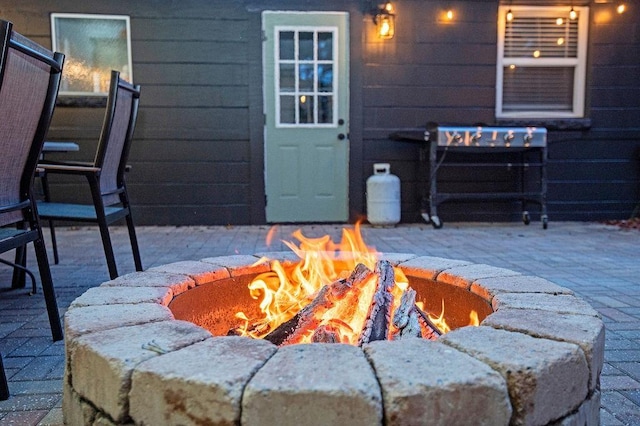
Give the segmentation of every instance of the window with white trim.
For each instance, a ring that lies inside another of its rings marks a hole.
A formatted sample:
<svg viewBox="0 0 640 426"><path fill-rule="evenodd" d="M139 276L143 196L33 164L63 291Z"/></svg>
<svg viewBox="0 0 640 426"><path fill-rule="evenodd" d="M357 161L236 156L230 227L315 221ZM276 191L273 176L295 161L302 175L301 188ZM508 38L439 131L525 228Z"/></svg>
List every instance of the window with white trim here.
<svg viewBox="0 0 640 426"><path fill-rule="evenodd" d="M588 7L544 7L522 6L500 6L498 25L498 45L496 95L496 118L579 118L584 116L586 63L588 28Z"/></svg>
<svg viewBox="0 0 640 426"><path fill-rule="evenodd" d="M121 77L130 82L132 81L132 60L130 30L130 17L123 15L110 15L63 13L51 13L51 24L52 50L65 53L65 62L60 89L60 95L83 96L99 96L106 97L109 90L111 71L116 70L121 72Z"/></svg>
<svg viewBox="0 0 640 426"><path fill-rule="evenodd" d="M277 26L275 30L276 35L275 68L277 127L312 127L335 126L337 104L334 100L336 95L336 85L334 69L336 65L337 29L333 27L285 27Z"/></svg>

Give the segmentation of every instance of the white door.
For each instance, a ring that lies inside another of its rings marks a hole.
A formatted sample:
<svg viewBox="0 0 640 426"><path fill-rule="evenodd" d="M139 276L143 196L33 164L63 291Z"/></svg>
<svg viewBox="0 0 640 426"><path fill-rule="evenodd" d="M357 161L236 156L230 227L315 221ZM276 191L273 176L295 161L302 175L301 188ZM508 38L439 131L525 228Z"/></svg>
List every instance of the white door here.
<svg viewBox="0 0 640 426"><path fill-rule="evenodd" d="M327 12L263 12L264 45L263 50L264 68L265 154L266 215L267 222L346 222L348 218L348 168L349 148L348 131L349 103L348 82L348 13Z"/></svg>

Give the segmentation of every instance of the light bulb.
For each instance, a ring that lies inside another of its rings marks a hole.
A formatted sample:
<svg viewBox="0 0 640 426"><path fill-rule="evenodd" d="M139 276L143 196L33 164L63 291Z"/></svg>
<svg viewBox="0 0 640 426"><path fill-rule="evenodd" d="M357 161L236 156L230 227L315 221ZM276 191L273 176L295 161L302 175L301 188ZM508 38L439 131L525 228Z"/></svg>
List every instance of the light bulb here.
<svg viewBox="0 0 640 426"><path fill-rule="evenodd" d="M512 21L514 17L513 13L510 8L507 12L506 16L506 20L509 22L511 22Z"/></svg>
<svg viewBox="0 0 640 426"><path fill-rule="evenodd" d="M571 20L575 20L577 17L577 13L572 6L571 9L569 13L569 16Z"/></svg>

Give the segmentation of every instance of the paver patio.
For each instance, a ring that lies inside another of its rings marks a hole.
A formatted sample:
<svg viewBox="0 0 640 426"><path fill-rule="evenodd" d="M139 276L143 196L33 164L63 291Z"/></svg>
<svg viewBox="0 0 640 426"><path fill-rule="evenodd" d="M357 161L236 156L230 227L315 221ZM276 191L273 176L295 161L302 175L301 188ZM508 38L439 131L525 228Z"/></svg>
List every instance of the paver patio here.
<svg viewBox="0 0 640 426"><path fill-rule="evenodd" d="M401 225L395 228L375 228L363 226L365 242L383 252L410 253L473 261L542 277L573 290L599 311L606 325L605 365L601 378L602 402L601 425L640 425L640 230L593 223L551 221L546 231L537 222L527 226L520 223L499 224L477 223L447 223L439 231L426 224ZM0 401L0 425L62 425L61 403L64 350L62 342L52 343L42 293L29 297L28 289L10 290L11 270L0 264L0 351L3 355L11 396L8 401ZM297 226L281 226L270 247L265 242L270 227L266 226L223 227L137 227L145 269L181 260L193 260L214 256L288 250L280 240L296 241L290 236ZM61 262L51 266L61 315L73 300L88 289L109 279L97 228L62 228L57 228ZM112 235L120 274L134 271L125 228L114 228ZM340 239L342 225L306 225L301 227L305 236L331 235L335 241ZM31 266L34 255L29 251Z"/></svg>

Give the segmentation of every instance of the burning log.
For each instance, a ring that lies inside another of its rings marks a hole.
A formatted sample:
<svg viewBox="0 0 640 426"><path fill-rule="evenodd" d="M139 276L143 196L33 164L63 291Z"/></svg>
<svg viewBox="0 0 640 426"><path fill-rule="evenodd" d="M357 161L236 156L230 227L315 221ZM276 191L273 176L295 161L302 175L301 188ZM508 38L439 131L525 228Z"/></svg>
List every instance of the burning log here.
<svg viewBox="0 0 640 426"><path fill-rule="evenodd" d="M392 306L393 298L391 290L395 284L395 276L393 266L387 261L382 260L376 264L375 272L378 276L377 285L366 322L358 342L358 346L367 343L378 340L386 340L388 333L390 317L390 313Z"/></svg>
<svg viewBox="0 0 640 426"><path fill-rule="evenodd" d="M278 346L293 338L302 329L306 330L310 328L314 328L314 324L317 325L314 319L326 311L334 305L328 297L330 286L340 282L340 280L330 285L326 285L322 287L314 299L289 320L283 323L263 338Z"/></svg>
<svg viewBox="0 0 640 426"><path fill-rule="evenodd" d="M340 343L340 337L339 332L336 328L329 324L318 326L314 333L312 337L312 342L319 343Z"/></svg>
<svg viewBox="0 0 640 426"><path fill-rule="evenodd" d="M377 340L398 339L423 337L434 341L441 333L425 312L416 305L416 291L409 287L402 295L401 300L393 319L394 333L390 337L391 319L391 311L393 307L393 296L391 291L395 285L395 275L393 267L388 261L378 261L374 271L359 263L347 279L341 279L322 287L312 301L304 307L289 320L281 324L263 338L279 346L300 343L311 338L311 342L336 343L346 341L343 332L353 333L352 325L348 322L358 308L358 301L363 295L362 289L367 288L371 298L368 312L357 341L358 346ZM333 307L341 311L342 318L331 318ZM372 278L375 274L376 278L374 290Z"/></svg>
<svg viewBox="0 0 640 426"><path fill-rule="evenodd" d="M442 333L438 328L431 320L428 315L428 314L421 310L419 307L415 306L415 309L418 315L418 319L422 330L422 337L426 339L432 340L436 340Z"/></svg>
<svg viewBox="0 0 640 426"><path fill-rule="evenodd" d="M392 335L393 340L399 340L407 338L418 338L422 337L422 332L419 320L419 315L415 304L416 296L416 291L411 288L407 288L402 294L400 304L394 314L393 321L393 325L397 328L397 332Z"/></svg>
<svg viewBox="0 0 640 426"><path fill-rule="evenodd" d="M322 319L322 315L335 305L336 301L346 298L350 293L354 293L357 298L357 292L353 292L354 289L359 289L371 276L374 273L364 265L358 264L350 276L345 280L338 280L331 284L322 287L313 301L300 310L294 317L282 324L263 338L279 346L286 344L298 343L305 335L319 326ZM334 328L331 332L337 335L337 331Z"/></svg>

